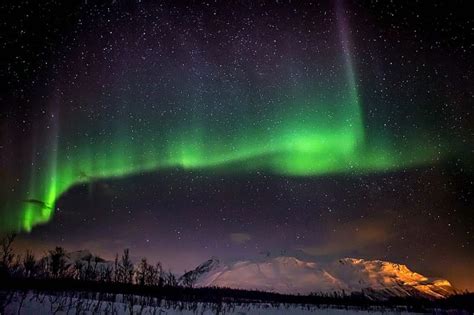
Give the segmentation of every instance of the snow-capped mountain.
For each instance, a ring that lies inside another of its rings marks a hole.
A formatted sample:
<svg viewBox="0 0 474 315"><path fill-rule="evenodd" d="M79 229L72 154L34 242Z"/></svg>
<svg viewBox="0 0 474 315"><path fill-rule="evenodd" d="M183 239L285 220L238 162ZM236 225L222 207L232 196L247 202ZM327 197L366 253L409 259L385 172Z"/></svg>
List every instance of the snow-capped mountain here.
<svg viewBox="0 0 474 315"><path fill-rule="evenodd" d="M292 294L328 293L339 292L350 293L361 292L373 298L381 299L393 296L423 296L433 298L442 298L454 293L455 291L449 282L443 279L429 278L410 270L407 266L384 261L346 258L327 263L309 262L292 257L279 257L268 259L264 261L240 261L228 264L223 263L216 259L210 259L183 276L199 287L211 286L264 291Z"/></svg>

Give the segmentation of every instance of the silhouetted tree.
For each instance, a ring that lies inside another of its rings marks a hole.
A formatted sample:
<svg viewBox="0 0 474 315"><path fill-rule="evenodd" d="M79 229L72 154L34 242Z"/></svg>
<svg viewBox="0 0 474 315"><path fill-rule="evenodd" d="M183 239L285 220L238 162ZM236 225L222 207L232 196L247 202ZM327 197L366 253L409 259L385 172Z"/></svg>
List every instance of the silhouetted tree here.
<svg viewBox="0 0 474 315"><path fill-rule="evenodd" d="M146 258L142 258L140 262L136 271L136 278L137 284L144 286L145 285L149 285L150 281L150 267L154 268L148 264Z"/></svg>
<svg viewBox="0 0 474 315"><path fill-rule="evenodd" d="M49 271L52 277L55 278L62 278L66 276L66 273L69 267L66 260L66 254L65 250L61 247L57 247L53 250L49 250Z"/></svg>
<svg viewBox="0 0 474 315"><path fill-rule="evenodd" d="M120 282L127 283L131 284L133 281L134 267L129 256L129 249L125 249L120 262L119 266Z"/></svg>
<svg viewBox="0 0 474 315"><path fill-rule="evenodd" d="M0 248L0 277L6 277L10 276L11 270L12 269L15 256L13 250L13 242L16 236L15 234L9 234L4 237L1 241Z"/></svg>
<svg viewBox="0 0 474 315"><path fill-rule="evenodd" d="M94 263L92 271L92 274L93 280L97 280L99 277L99 272L98 265L99 267L99 262L101 262L101 259L97 256L95 256L94 259Z"/></svg>
<svg viewBox="0 0 474 315"><path fill-rule="evenodd" d="M196 274L193 272L187 272L185 271L183 275L180 280L181 280L182 285L186 287L192 288L195 284L197 280Z"/></svg>
<svg viewBox="0 0 474 315"><path fill-rule="evenodd" d="M84 264L81 260L77 260L74 262L73 269L73 277L74 279L83 280L83 270Z"/></svg>
<svg viewBox="0 0 474 315"><path fill-rule="evenodd" d="M162 287L164 283L163 273L163 269L161 263L159 262L158 261L155 267L150 269L150 281L151 281L150 285L155 286Z"/></svg>
<svg viewBox="0 0 474 315"><path fill-rule="evenodd" d="M24 272L24 276L28 278L33 277L36 275L37 267L37 265L35 257L31 251L30 250L26 250L25 256L24 256L22 261L22 265Z"/></svg>
<svg viewBox="0 0 474 315"><path fill-rule="evenodd" d="M120 277L119 262L118 253L116 253L114 261L114 271L113 269L114 274L113 281L117 283L120 282Z"/></svg>
<svg viewBox="0 0 474 315"><path fill-rule="evenodd" d="M165 285L169 286L174 287L178 286L178 282L175 275L170 271L169 272L165 274Z"/></svg>
<svg viewBox="0 0 474 315"><path fill-rule="evenodd" d="M100 281L107 282L112 282L113 278L113 269L111 266L107 265L106 267L101 270L100 275Z"/></svg>
<svg viewBox="0 0 474 315"><path fill-rule="evenodd" d="M92 263L92 255L86 255L88 256L84 257L85 261L86 261L84 269L84 280L94 280L94 269Z"/></svg>

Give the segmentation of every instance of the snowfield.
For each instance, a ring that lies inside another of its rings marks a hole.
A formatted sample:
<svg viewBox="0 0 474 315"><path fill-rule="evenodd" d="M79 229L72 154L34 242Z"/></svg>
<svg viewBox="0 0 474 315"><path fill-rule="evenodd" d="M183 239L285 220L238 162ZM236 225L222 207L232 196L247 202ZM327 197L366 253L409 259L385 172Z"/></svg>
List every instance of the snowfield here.
<svg viewBox="0 0 474 315"><path fill-rule="evenodd" d="M320 307L304 305L261 303L224 303L220 304L199 302L195 303L160 300L148 297L115 295L112 299L79 298L76 293L60 296L29 292L21 293L8 293L3 304L0 314L30 314L34 315L49 314L167 314L201 314L205 315L218 314L233 314L246 315L256 314L263 315L292 314L303 315L310 314L343 315L351 314L368 315L417 314L412 312L406 312L402 309L394 310L387 310L374 308L369 310L362 310L354 308ZM0 294L5 295L5 291Z"/></svg>

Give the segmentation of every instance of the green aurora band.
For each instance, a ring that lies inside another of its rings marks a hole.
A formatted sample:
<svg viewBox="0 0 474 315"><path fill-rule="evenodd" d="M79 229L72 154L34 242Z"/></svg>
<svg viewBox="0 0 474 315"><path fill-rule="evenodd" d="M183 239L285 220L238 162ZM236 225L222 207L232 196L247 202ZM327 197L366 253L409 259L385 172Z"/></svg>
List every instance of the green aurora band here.
<svg viewBox="0 0 474 315"><path fill-rule="evenodd" d="M53 217L56 200L73 186L98 180L122 177L176 168L209 172L227 172L231 174L260 171L282 176L314 176L343 173L368 173L389 171L429 163L438 153L416 142L392 143L382 135L368 140L350 52L345 22L342 18L339 25L342 48L339 85L322 87L312 82L280 92L278 104L273 110L264 112L265 119L255 114L225 120L209 119L199 111L189 111L167 125L148 112L140 117L139 123L132 122L128 114L119 115L109 123L98 119L90 121L81 116L68 117L58 110L46 138L41 140L43 146L38 145L45 154L45 158L33 161L28 187L23 191L21 200L10 200L7 205L15 214L5 216L1 228L5 230L30 231L34 226L48 222ZM77 134L86 129L88 135L78 139Z"/></svg>

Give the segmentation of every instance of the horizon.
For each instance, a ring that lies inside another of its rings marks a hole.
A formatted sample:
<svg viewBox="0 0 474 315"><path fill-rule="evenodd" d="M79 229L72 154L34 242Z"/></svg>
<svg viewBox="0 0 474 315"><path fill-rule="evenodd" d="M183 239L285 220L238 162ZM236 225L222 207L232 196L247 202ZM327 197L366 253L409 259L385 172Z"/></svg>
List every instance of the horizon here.
<svg viewBox="0 0 474 315"><path fill-rule="evenodd" d="M3 258L0 264L1 278L6 270L14 278L6 277L7 283L16 278L20 281L19 287L24 283L49 285L56 290L69 282L70 290L76 286L101 283L101 290L114 290L115 293L128 287L128 290L152 290L201 289L205 288L239 290L271 293L298 296L335 298L340 303L359 303L370 300L385 302L398 298L406 299L405 304L410 298L426 300L464 299L469 304L470 292L454 287L448 280L436 277L427 277L412 270L407 266L385 261L356 258L346 258L329 261L304 260L290 256L274 255L267 253L266 257L250 260L226 262L214 257L205 261L194 268L180 274L168 269L160 262L151 262L145 256L136 262L126 248L121 255L117 254L113 260L107 260L92 253L88 250L68 251L59 246L49 250L46 254L37 258L32 251L26 249L25 256L14 255L13 243L17 237L13 233L2 240L1 254Z"/></svg>
<svg viewBox="0 0 474 315"><path fill-rule="evenodd" d="M242 262L259 263L272 261L278 258L295 258L300 261L305 262L314 262L319 264L323 267L329 264L342 260L361 260L367 262L377 262L390 263L406 267L411 271L420 274L418 270L414 270L411 266L395 261L390 261L381 259L365 257L341 257L337 258L331 257L316 257L306 254L301 251L296 251L291 254L286 252L275 253L270 251L261 252L251 257L236 257L225 259L221 259L218 255L213 255L190 268L184 268L177 270L173 268L173 264L164 263L160 260L149 260L145 255L135 255L130 251L130 258L134 265L138 265L142 259L146 259L151 265L159 264L163 266L163 270L167 270L179 276L183 275L187 272L194 270L203 264L210 260L215 260L225 265L233 265ZM34 248L20 248L15 244L14 249L15 253L20 256L29 250L37 259L48 258L50 251L58 246L54 246L40 250ZM68 248L64 248L66 252L66 256L77 253L86 252L92 255L92 257L98 257L105 260L105 262L112 263L116 257L120 257L124 252L117 252L113 255L102 256L86 248L70 250ZM473 289L469 286L465 287L459 287L449 279L433 274L426 274L422 273L420 275L433 279L441 279L449 281L458 292L466 292L473 293ZM18 244L18 239L14 242ZM124 250L129 250L129 248L124 248ZM189 264L185 266L191 266Z"/></svg>
<svg viewBox="0 0 474 315"><path fill-rule="evenodd" d="M228 262L283 256L325 263L348 257L397 263L425 277L447 279L457 290L474 292L474 145L473 92L472 21L467 3L432 2L423 3L361 2L349 0L305 1L134 1L20 1L2 4L0 10L6 28L0 49L5 57L0 67L0 238L15 232L14 250L22 256L31 249L38 258L58 246L68 251L86 250L111 262L127 248L133 263L144 257L176 275L192 270L213 256ZM335 275L332 283L314 270L303 274L313 286L346 283ZM17 274L13 265L0 261L0 277L28 279L29 271ZM266 287L287 279L260 278L249 271L249 277L261 279L253 286ZM43 270L38 281L56 277L52 270ZM404 284L398 292L416 292L416 285ZM368 280L362 291L380 287ZM292 281L303 283L298 272ZM236 286L242 285L229 273Z"/></svg>

